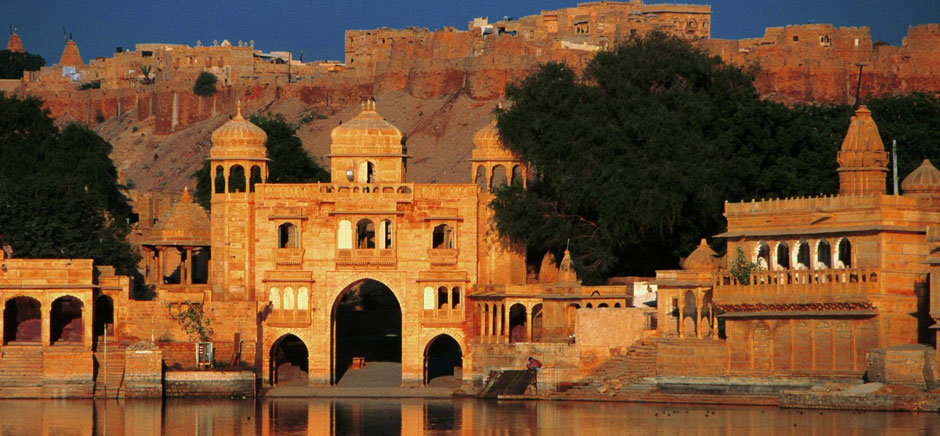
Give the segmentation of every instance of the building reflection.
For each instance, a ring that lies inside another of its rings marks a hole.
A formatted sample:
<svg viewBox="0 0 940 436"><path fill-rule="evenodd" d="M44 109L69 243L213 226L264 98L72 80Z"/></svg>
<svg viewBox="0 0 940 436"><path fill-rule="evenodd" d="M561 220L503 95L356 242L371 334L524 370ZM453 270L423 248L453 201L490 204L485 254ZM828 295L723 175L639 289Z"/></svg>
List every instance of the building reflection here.
<svg viewBox="0 0 940 436"><path fill-rule="evenodd" d="M431 399L391 399L286 398L254 401L229 399L209 400L124 401L60 400L0 400L0 433L4 436L215 436L333 436L346 435L393 436L472 435L499 436L624 434L629 435L737 435L741 434L784 435L819 434L862 435L901 432L907 434L940 434L940 416L934 414L822 411L711 406L654 405L595 402L441 400Z"/></svg>

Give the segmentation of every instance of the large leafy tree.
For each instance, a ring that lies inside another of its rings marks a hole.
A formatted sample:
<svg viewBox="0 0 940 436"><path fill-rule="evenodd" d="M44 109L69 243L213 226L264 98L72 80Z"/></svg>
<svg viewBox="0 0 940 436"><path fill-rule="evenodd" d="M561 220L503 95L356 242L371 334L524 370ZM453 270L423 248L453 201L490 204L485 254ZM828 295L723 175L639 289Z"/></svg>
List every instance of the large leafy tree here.
<svg viewBox="0 0 940 436"><path fill-rule="evenodd" d="M130 209L117 181L117 174L109 155L112 146L85 126L70 124L60 131L36 99L28 98L24 100L0 94L0 233L3 243L12 246L14 257L33 258L92 258L99 264L114 265L119 273L135 276L138 257L126 241Z"/></svg>
<svg viewBox="0 0 940 436"><path fill-rule="evenodd" d="M689 253L699 238L718 234L724 226L722 208L724 200L797 193L805 185L830 193L838 189L834 163L835 144L813 148L821 142L832 142L837 132L813 120L817 113L835 109L815 108L794 112L781 105L760 100L749 72L728 65L679 39L656 33L640 39L632 39L595 57L580 78L565 65L548 64L521 83L506 88L512 107L498 114L498 127L507 146L533 164L537 174L527 190L512 186L499 191L493 203L499 232L527 245L532 253L562 250L570 240L576 268L586 283L597 283L612 274L651 274L654 269L675 266L677 257ZM821 165L833 170L825 176L817 170Z"/></svg>
<svg viewBox="0 0 940 436"><path fill-rule="evenodd" d="M15 52L8 50L0 50L0 79L22 79L24 71L37 71L46 64L45 60L39 55L26 52Z"/></svg>
<svg viewBox="0 0 940 436"><path fill-rule="evenodd" d="M758 98L750 72L727 65L683 40L653 33L598 54L580 76L564 65L549 63L517 85L508 86L506 94L513 106L498 113L498 127L507 146L534 165L536 172L527 190L510 186L498 191L492 204L499 232L527 245L534 260L549 249L559 255L569 241L576 268L586 283L597 283L614 274L651 274L655 269L676 267L676 260L689 253L699 239L724 231L723 201L838 193L837 154L854 109L845 105L798 105L792 108ZM940 139L940 105L936 96L914 95L871 100L869 104L886 144L895 137L899 140L901 178L927 157L939 158L936 145Z"/></svg>
<svg viewBox="0 0 940 436"><path fill-rule="evenodd" d="M297 126L287 122L281 114L270 116L251 116L250 121L264 130L267 135L266 149L268 158L272 160L268 164L269 177L267 183L308 183L329 181L329 173L317 164L303 148L302 142L296 134ZM206 209L210 208L212 186L210 161L206 160L203 165L194 175L197 179L196 200Z"/></svg>

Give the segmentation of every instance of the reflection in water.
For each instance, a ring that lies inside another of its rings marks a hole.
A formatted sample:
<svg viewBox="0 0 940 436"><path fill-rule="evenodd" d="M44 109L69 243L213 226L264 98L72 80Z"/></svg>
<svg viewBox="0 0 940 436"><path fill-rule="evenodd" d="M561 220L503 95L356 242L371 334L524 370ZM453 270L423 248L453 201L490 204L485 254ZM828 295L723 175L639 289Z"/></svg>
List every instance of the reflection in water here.
<svg viewBox="0 0 940 436"><path fill-rule="evenodd" d="M138 400L116 401L68 400L0 400L0 436L121 436L230 436L451 435L592 435L607 434L630 435L737 435L744 434L777 435L829 434L852 435L910 434L925 435L940 434L940 414L784 410L761 408L574 402L501 402L476 400L372 399L311 399L218 400Z"/></svg>

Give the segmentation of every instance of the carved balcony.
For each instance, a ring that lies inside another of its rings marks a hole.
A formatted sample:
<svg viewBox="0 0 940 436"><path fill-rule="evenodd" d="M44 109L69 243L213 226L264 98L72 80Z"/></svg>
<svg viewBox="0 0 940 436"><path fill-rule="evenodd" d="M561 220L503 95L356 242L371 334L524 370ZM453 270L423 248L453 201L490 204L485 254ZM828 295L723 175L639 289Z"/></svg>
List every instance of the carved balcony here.
<svg viewBox="0 0 940 436"><path fill-rule="evenodd" d="M394 249L337 249L336 262L337 266L374 266L391 267L396 265L397 261L396 253Z"/></svg>
<svg viewBox="0 0 940 436"><path fill-rule="evenodd" d="M465 313L462 305L458 305L456 308L424 309L422 313L422 323L426 326L439 325L460 324L465 321Z"/></svg>
<svg viewBox="0 0 940 436"><path fill-rule="evenodd" d="M437 248L433 248L428 250L428 258L431 265L436 266L457 266L458 249Z"/></svg>
<svg viewBox="0 0 940 436"><path fill-rule="evenodd" d="M304 252L304 248L279 248L274 251L274 259L277 266L282 267L288 267L299 266L303 263Z"/></svg>
<svg viewBox="0 0 940 436"><path fill-rule="evenodd" d="M304 309L273 309L267 316L265 320L266 324L279 327L306 327L310 325L311 321L311 317L310 310Z"/></svg>

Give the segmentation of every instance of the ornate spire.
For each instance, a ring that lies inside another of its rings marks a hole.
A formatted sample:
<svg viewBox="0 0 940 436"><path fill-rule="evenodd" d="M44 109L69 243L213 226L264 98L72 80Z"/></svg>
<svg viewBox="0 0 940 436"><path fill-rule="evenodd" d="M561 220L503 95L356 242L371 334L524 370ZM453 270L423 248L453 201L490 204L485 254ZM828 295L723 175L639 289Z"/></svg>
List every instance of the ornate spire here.
<svg viewBox="0 0 940 436"><path fill-rule="evenodd" d="M885 178L887 171L887 155L876 124L871 116L871 112L866 106L862 105L857 110L852 119L838 156L840 184L840 195L886 194Z"/></svg>

